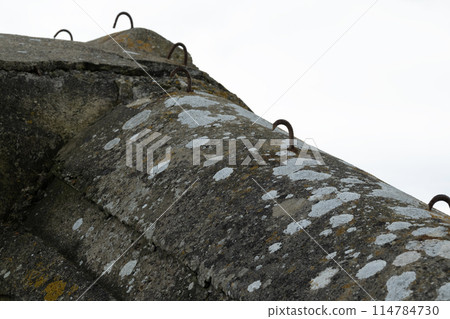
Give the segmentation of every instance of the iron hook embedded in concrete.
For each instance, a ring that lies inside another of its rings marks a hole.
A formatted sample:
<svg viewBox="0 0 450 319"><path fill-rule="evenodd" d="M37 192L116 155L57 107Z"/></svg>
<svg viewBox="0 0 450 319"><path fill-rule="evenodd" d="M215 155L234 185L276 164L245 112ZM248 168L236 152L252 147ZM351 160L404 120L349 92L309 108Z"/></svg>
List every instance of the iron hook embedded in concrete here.
<svg viewBox="0 0 450 319"><path fill-rule="evenodd" d="M186 47L183 43L179 42L173 45L168 55L167 59L170 59L172 54L176 48L176 47L180 46L184 51L184 66L187 66L188 57L188 53Z"/></svg>
<svg viewBox="0 0 450 319"><path fill-rule="evenodd" d="M126 15L129 19L131 24L131 29L135 28L134 27L133 20L130 14L126 12L120 12L116 17L113 27L114 28L115 28L119 17L122 15Z"/></svg>
<svg viewBox="0 0 450 319"><path fill-rule="evenodd" d="M429 209L430 210L431 210L436 202L442 201L446 202L449 206L450 208L450 197L446 195L440 194L435 196L431 199L431 200L428 205Z"/></svg>
<svg viewBox="0 0 450 319"><path fill-rule="evenodd" d="M176 67L170 74L171 78L172 77L177 73L181 71L181 72L185 73L188 79L188 83L187 92L192 92L191 83L191 78L190 74L187 70L186 68L182 67Z"/></svg>
<svg viewBox="0 0 450 319"><path fill-rule="evenodd" d="M293 129L291 125L287 120L282 119L275 121L273 124L273 129L271 130L275 130L276 127L280 125L285 125L288 130L290 142L290 147L289 145L288 150L293 151L295 151L294 140L294 136Z"/></svg>
<svg viewBox="0 0 450 319"><path fill-rule="evenodd" d="M66 29L63 29L59 30L54 36L54 40L58 34L62 32L65 32L69 34L71 41L73 41L73 37L70 31Z"/></svg>

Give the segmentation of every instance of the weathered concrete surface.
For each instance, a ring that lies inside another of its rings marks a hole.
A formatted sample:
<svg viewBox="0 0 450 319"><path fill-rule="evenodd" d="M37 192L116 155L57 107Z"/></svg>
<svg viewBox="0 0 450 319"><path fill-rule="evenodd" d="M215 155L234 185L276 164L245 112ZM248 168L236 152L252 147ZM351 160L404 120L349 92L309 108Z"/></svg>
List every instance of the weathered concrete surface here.
<svg viewBox="0 0 450 319"><path fill-rule="evenodd" d="M94 278L74 265L56 250L39 238L29 233L17 231L10 225L2 223L0 227L0 240L2 244L0 251L1 256L0 267L1 284L0 289L0 295L5 297L9 300L73 300L90 285ZM86 300L115 300L113 296L97 285L87 292L85 296Z"/></svg>
<svg viewBox="0 0 450 319"><path fill-rule="evenodd" d="M85 199L81 194L71 187L57 179L51 183L46 191L46 198L41 201L28 212L30 216L26 223L26 227L32 230L53 245L71 260L78 261L78 265L92 273L101 274L105 269L105 257L109 260L109 265L129 247L141 234L132 228L128 227L93 203ZM155 300L193 300L222 299L226 296L219 291L215 291L210 285L200 285L195 273L173 256L155 246L150 241L140 240L126 253L102 279L100 283L120 299ZM68 216L66 212L70 212L70 220L67 220Z"/></svg>
<svg viewBox="0 0 450 319"><path fill-rule="evenodd" d="M137 61L157 61L167 63L172 63L177 62L182 65L184 58L184 54L181 48L176 48L172 55L171 60L167 60L167 56L174 44L153 31L140 28L134 28L129 30L118 32L86 43L91 47L95 47L105 51L116 53L126 58L131 57ZM192 58L188 52L188 67L195 67L192 63ZM127 51L125 53L123 49Z"/></svg>
<svg viewBox="0 0 450 319"><path fill-rule="evenodd" d="M183 82L166 77L176 62L164 60L164 51L170 45L148 31L148 39L155 39L164 45L145 46L136 40L145 39L146 30L138 29L113 35L129 50L143 55L144 67L171 96L142 74L105 38L85 44L70 43L67 48L59 46L62 41L49 41L45 45L67 53L65 58L58 58L65 66L57 70L52 67L39 76L30 66L37 61L16 61L8 55L3 60L4 83L16 77L36 77L35 84L48 83L42 91L19 91L13 96L30 95L29 99L43 99L47 92L60 92L71 106L66 108L62 102L50 108L51 102L41 102L39 115L33 123L51 137L41 140L50 150L40 166L45 182L38 184L28 181L23 184L35 189L26 204L15 207L17 197L7 188L11 205L4 208L4 218L10 229L40 239L41 245L71 263L82 277L68 276L64 281L86 288L86 278L98 278L120 255L124 254L94 286L108 294L89 290L85 296L80 287L71 298L146 300L177 299L302 300L449 300L450 219L438 211L426 211L426 205L366 173L322 151L323 165L311 159L296 160L297 155L290 153L286 163L280 164L280 147L269 143L268 139L286 139L282 131L271 132L271 124L261 120L252 125L257 118L241 101L204 73L192 66L194 93L185 93ZM164 157L168 146L171 157L155 176L136 169L136 147L132 147L134 160L127 166L127 142L141 132L158 133L171 138L167 144L155 151L155 164ZM21 283L23 276L8 258L20 258L21 245L28 247L29 241L10 241L6 235L1 239L9 254L1 252L0 271L11 273L4 280L0 275L0 294L21 299L42 299L42 289L12 290L10 285ZM192 141L197 138L224 140L224 158L216 163L205 161L204 154L215 154L215 146L201 146L201 165L194 165ZM12 99L3 91L1 97L13 119L6 123L2 105L2 120L11 128L23 121L27 103L24 97ZM101 61L86 53L90 69L67 58L85 47L102 56L112 56ZM9 147L1 172L10 176L20 175L10 162L22 153ZM248 149L257 143L259 138L267 140L259 149L260 161L254 160ZM92 84L78 91L65 78L76 78ZM230 144L236 143L236 162L230 163ZM2 183L12 188L16 183L2 177ZM59 276L66 274L60 266L54 266ZM60 298L70 298L65 289ZM75 98L89 96L83 103ZM46 259L53 254L43 249ZM12 43L17 38L4 35ZM17 126L17 134L21 138L21 126ZM31 262L26 271L36 269ZM54 84L63 77L62 86Z"/></svg>
<svg viewBox="0 0 450 319"><path fill-rule="evenodd" d="M176 91L176 87L181 88L182 82L168 77L176 61L169 61L160 57L171 43L150 31L147 37L142 29L136 29L137 35L142 38L156 37L156 48L150 53L145 54L145 65L139 67L132 61L117 54L98 49L104 41L100 39L95 41L96 45L92 47L84 43L9 35L0 35L0 99L1 103L0 122L0 185L4 191L0 192L0 216L9 211L15 212L28 205L34 196L44 185L56 151L66 141L86 127L92 124L115 105L149 96L165 94L163 89L170 93ZM205 90L228 97L236 103L244 105L236 96L230 93L205 73L191 68L194 86L201 87ZM158 84L149 79L145 71L157 79Z"/></svg>

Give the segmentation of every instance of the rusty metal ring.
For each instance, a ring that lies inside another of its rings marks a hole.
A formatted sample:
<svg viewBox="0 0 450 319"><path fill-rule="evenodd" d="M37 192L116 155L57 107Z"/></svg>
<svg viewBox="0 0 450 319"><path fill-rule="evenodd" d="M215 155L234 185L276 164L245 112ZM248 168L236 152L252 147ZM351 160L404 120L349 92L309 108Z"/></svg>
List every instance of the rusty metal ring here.
<svg viewBox="0 0 450 319"><path fill-rule="evenodd" d="M450 208L450 197L446 195L442 194L440 194L435 196L431 199L431 200L428 205L429 209L430 210L431 210L436 202L442 201L446 202L449 206Z"/></svg>
<svg viewBox="0 0 450 319"><path fill-rule="evenodd" d="M114 22L113 28L115 28L119 17L122 15L126 15L129 19L131 24L131 29L135 28L134 27L133 20L130 14L126 12L120 12L116 17L116 18Z"/></svg>
<svg viewBox="0 0 450 319"><path fill-rule="evenodd" d="M188 53L186 47L183 43L179 42L173 45L168 55L167 59L170 59L172 54L176 48L176 47L180 46L184 51L184 66L187 66L188 57Z"/></svg>
<svg viewBox="0 0 450 319"><path fill-rule="evenodd" d="M273 129L271 130L275 130L276 127L280 125L285 125L288 130L290 142L290 146L289 146L288 150L293 151L295 151L294 140L294 136L293 129L291 125L287 120L282 119L275 121L273 124Z"/></svg>
<svg viewBox="0 0 450 319"><path fill-rule="evenodd" d="M188 79L188 83L187 92L192 92L192 86L191 88L192 83L191 76L189 72L188 72L186 68L182 67L176 67L170 74L170 76L173 77L176 73L181 72L185 73Z"/></svg>
<svg viewBox="0 0 450 319"><path fill-rule="evenodd" d="M62 32L65 32L69 34L71 41L73 41L73 37L70 31L66 29L63 29L59 30L54 36L54 40L58 34Z"/></svg>

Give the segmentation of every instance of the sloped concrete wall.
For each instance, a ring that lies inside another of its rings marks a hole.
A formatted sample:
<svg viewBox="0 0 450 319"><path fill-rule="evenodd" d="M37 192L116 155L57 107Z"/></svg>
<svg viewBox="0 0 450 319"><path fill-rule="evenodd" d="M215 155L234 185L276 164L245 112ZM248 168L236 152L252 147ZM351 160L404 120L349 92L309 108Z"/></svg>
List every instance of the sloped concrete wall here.
<svg viewBox="0 0 450 319"><path fill-rule="evenodd" d="M29 77L43 89L35 90L15 84L7 91L18 90L15 94L2 93L2 120L6 131L17 127L18 141L24 134L21 126L28 115L35 125L30 131L42 130L54 139L35 138L49 148L39 167L42 183L29 179L21 183L30 187L28 203L18 199L21 192L13 189L17 182L3 176L31 176L10 163L23 154L40 154L25 144L15 148L6 146L9 155L3 159L2 178L10 204L3 206L2 241L0 265L0 295L29 300L55 299L198 300L423 300L450 299L448 275L450 252L449 217L437 211L428 211L425 204L349 164L321 151L319 162L311 158L298 160L299 154L283 151L270 140L287 141L284 131L272 130L272 125L256 116L235 96L190 63L194 92L185 93L185 77L172 78L168 76L178 62L163 59L170 42L141 29L115 36L129 50L137 50L139 61L161 86L156 85L131 61L115 50L107 38L86 43L72 43L62 46L61 41L20 39L30 45L31 58L10 57L14 49L1 53L2 83ZM154 164L148 166L151 146L167 137L167 142L154 150ZM215 142L223 146L222 157L206 160L205 156L216 154ZM27 113L33 100L39 100L35 119ZM60 51L58 55L44 58L45 47ZM15 45L18 37L3 35L0 40ZM142 49L142 41L156 41L151 50ZM298 151L306 145L297 140ZM142 155L136 149L140 142L143 149ZM37 262L36 245L41 258Z"/></svg>

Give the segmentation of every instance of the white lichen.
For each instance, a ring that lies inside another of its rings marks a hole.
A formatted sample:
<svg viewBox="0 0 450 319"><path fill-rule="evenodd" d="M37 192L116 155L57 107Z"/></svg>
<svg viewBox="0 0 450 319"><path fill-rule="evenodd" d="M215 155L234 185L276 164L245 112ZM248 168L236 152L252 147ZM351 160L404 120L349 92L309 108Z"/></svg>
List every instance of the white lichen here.
<svg viewBox="0 0 450 319"><path fill-rule="evenodd" d="M428 255L432 257L439 256L445 258L450 259L450 241L446 240L430 239L431 240L419 241L411 241L406 244L406 249L411 250L422 250Z"/></svg>
<svg viewBox="0 0 450 319"><path fill-rule="evenodd" d="M334 252L329 254L325 257L327 260L334 259L336 257L337 253L338 252Z"/></svg>
<svg viewBox="0 0 450 319"><path fill-rule="evenodd" d="M250 292L250 293L260 288L261 286L261 281L259 280L256 281L250 284L247 288L248 292Z"/></svg>
<svg viewBox="0 0 450 319"><path fill-rule="evenodd" d="M232 173L234 168L226 167L217 172L213 177L214 180L217 181L222 180L228 178Z"/></svg>
<svg viewBox="0 0 450 319"><path fill-rule="evenodd" d="M278 243L275 243L268 247L269 253L273 253L277 251L281 248L282 244L281 242L276 242Z"/></svg>
<svg viewBox="0 0 450 319"><path fill-rule="evenodd" d="M407 207L394 207L392 208L394 212L400 215L413 219L430 218L431 216L429 212L423 209L421 209L414 207L409 206Z"/></svg>
<svg viewBox="0 0 450 319"><path fill-rule="evenodd" d="M332 232L332 230L330 229L326 229L322 231L319 235L321 236L325 236L325 237L329 236Z"/></svg>
<svg viewBox="0 0 450 319"><path fill-rule="evenodd" d="M132 129L146 121L149 117L151 112L150 110L144 110L133 117L126 122L125 123L122 127L123 130L128 130Z"/></svg>
<svg viewBox="0 0 450 319"><path fill-rule="evenodd" d="M352 201L357 200L360 198L360 194L351 192L342 192L337 195L337 198L343 201L344 203Z"/></svg>
<svg viewBox="0 0 450 319"><path fill-rule="evenodd" d="M332 227L333 228L346 224L352 220L353 220L354 216L350 214L342 214L340 215L334 216L330 218L330 223Z"/></svg>
<svg viewBox="0 0 450 319"><path fill-rule="evenodd" d="M120 141L122 139L118 138L114 138L114 139L110 141L106 144L104 146L104 150L110 150L116 146Z"/></svg>
<svg viewBox="0 0 450 319"><path fill-rule="evenodd" d="M386 244L391 242L396 239L397 236L395 234L389 233L387 234L382 234L376 237L374 244L381 246L385 245Z"/></svg>
<svg viewBox="0 0 450 319"><path fill-rule="evenodd" d="M214 114L207 110L186 110L178 114L178 121L185 125L188 125L189 128L194 128L198 126L206 126L215 122L236 120L236 117L232 115Z"/></svg>
<svg viewBox="0 0 450 319"><path fill-rule="evenodd" d="M183 105L188 105L194 108L204 107L205 108L215 105L219 104L219 103L213 100L203 97L196 95L189 95L187 96L170 98L165 101L164 104L166 108L178 105L182 106Z"/></svg>
<svg viewBox="0 0 450 319"><path fill-rule="evenodd" d="M103 271L109 274L109 272L110 274L115 263L115 261L112 261L110 262L104 266Z"/></svg>
<svg viewBox="0 0 450 319"><path fill-rule="evenodd" d="M425 235L431 237L444 237L447 233L447 232L446 228L442 226L431 228L433 227L423 227L416 230L412 232L412 235L415 236L421 236Z"/></svg>
<svg viewBox="0 0 450 319"><path fill-rule="evenodd" d="M123 266L119 273L120 277L122 278L125 276L129 276L133 271L137 263L137 260L131 260Z"/></svg>
<svg viewBox="0 0 450 319"><path fill-rule="evenodd" d="M352 184L360 184L365 183L357 178L353 177L348 177L350 178L344 178L340 180L342 183L354 185Z"/></svg>
<svg viewBox="0 0 450 319"><path fill-rule="evenodd" d="M79 218L74 224L73 223L72 230L74 230L74 231L79 229L83 223L83 218Z"/></svg>
<svg viewBox="0 0 450 319"><path fill-rule="evenodd" d="M405 272L398 276L393 276L388 280L386 284L388 293L385 299L387 301L400 301L408 297L413 291L408 289L409 285L417 278L415 272L409 271L410 272Z"/></svg>
<svg viewBox="0 0 450 319"><path fill-rule="evenodd" d="M375 260L370 262L363 267L357 272L356 277L359 279L365 279L370 277L381 271L386 265L386 261L382 260Z"/></svg>
<svg viewBox="0 0 450 319"><path fill-rule="evenodd" d="M438 301L446 301L450 300L450 283L446 283L438 289L438 295L436 299Z"/></svg>
<svg viewBox="0 0 450 319"><path fill-rule="evenodd" d="M310 170L302 170L293 173L289 175L289 178L293 181L303 180L314 181L318 181L327 179L331 177L331 175L330 174L318 172Z"/></svg>
<svg viewBox="0 0 450 319"><path fill-rule="evenodd" d="M259 125L269 129L272 130L272 123L271 123L252 112L249 111L240 106L233 103L227 103L226 106L231 107L233 108L236 113L240 116L246 117L247 118L253 123L256 125ZM278 129L276 130L283 133L285 132Z"/></svg>
<svg viewBox="0 0 450 319"><path fill-rule="evenodd" d="M311 201L320 200L324 198L326 196L337 192L337 188L333 187L324 187L313 191L312 192L313 195L308 198Z"/></svg>
<svg viewBox="0 0 450 319"><path fill-rule="evenodd" d="M263 195L262 196L261 198L266 201L267 200L271 200L279 197L279 196L277 192L277 190L272 190L268 192Z"/></svg>
<svg viewBox="0 0 450 319"><path fill-rule="evenodd" d="M411 196L385 183L381 182L377 184L381 187L381 189L377 189L372 191L372 192L369 196L377 197L381 197L385 198L392 199L409 204L414 205L419 205L420 203L418 200Z"/></svg>
<svg viewBox="0 0 450 319"><path fill-rule="evenodd" d="M412 224L408 222L398 221L399 222L394 222L386 227L388 228L387 229L391 231L394 231L406 229L410 228L412 225Z"/></svg>
<svg viewBox="0 0 450 319"><path fill-rule="evenodd" d="M328 267L317 276L316 278L312 279L311 284L311 290L318 290L318 289L326 287L331 281L332 277L336 275L337 274L339 270L335 268L329 267Z"/></svg>
<svg viewBox="0 0 450 319"><path fill-rule="evenodd" d="M309 159L295 158L291 158L286 161L283 165L273 168L273 174L276 176L288 176L292 181L305 180L314 181L327 179L332 176L329 174L317 172L310 170L301 170L308 166L317 166L319 163L315 160Z"/></svg>
<svg viewBox="0 0 450 319"><path fill-rule="evenodd" d="M311 211L308 215L310 217L320 217L324 215L343 204L342 200L336 199L329 199L331 200L327 200L321 201L313 205Z"/></svg>
<svg viewBox="0 0 450 319"><path fill-rule="evenodd" d="M340 193L338 192L335 198L321 201L313 205L311 211L307 216L314 217L319 217L324 215L345 203L356 200L360 198L360 194L355 193L351 192L344 192ZM314 200L323 198L325 196L336 192L336 188L332 187L326 187L313 192L314 195L309 198L309 200Z"/></svg>
<svg viewBox="0 0 450 319"><path fill-rule="evenodd" d="M397 256L393 262L393 265L401 267L407 265L416 261L420 259L421 255L419 252L415 251L407 251L409 252L405 252Z"/></svg>
<svg viewBox="0 0 450 319"><path fill-rule="evenodd" d="M285 230L284 229L283 233L288 235L292 235L300 230L305 228L311 224L311 220L310 222L308 219L304 219L297 222L293 222L289 224Z"/></svg>

